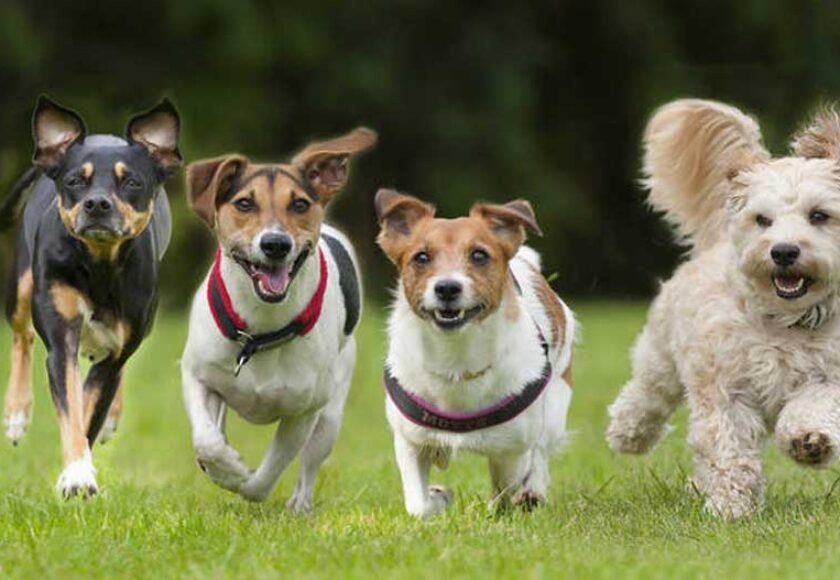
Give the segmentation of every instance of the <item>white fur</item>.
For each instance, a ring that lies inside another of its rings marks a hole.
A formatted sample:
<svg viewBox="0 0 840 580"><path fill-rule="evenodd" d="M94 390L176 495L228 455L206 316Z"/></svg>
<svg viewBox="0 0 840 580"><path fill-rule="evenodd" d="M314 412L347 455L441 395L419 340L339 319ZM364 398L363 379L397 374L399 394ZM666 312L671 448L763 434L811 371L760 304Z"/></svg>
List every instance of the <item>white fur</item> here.
<svg viewBox="0 0 840 580"><path fill-rule="evenodd" d="M97 493L98 489L95 477L95 469L93 465L91 454L89 450L85 450L84 456L68 464L63 470L58 480L57 488L64 497L70 497L77 494L88 495L93 495Z"/></svg>
<svg viewBox="0 0 840 580"><path fill-rule="evenodd" d="M768 437L774 430L780 449L805 465L822 466L836 457L840 445L840 325L835 314L840 286L840 183L835 160L794 158L768 160L751 149L758 141L752 131L754 122L729 107L701 101L679 101L663 108L648 125L646 166L652 201L678 222L681 235L696 236L692 255L662 287L650 310L648 322L632 350L633 375L609 409L608 442L615 451L644 454L667 432L667 419L684 398L691 409L688 440L695 452L694 485L705 496L707 509L730 519L748 515L763 504L764 483L760 453ZM802 248L797 267L816 280L806 295L795 299L779 298L772 283L774 265L769 251L777 243L792 243ZM831 220L818 226L808 222L814 208L828 213ZM819 306L828 315L815 327L809 313ZM688 164L684 145L687 139L695 149ZM759 213L772 221L771 226L755 221ZM737 155L726 144L743 149ZM745 147L743 134L753 135ZM663 141L655 135L671 135Z"/></svg>
<svg viewBox="0 0 840 580"><path fill-rule="evenodd" d="M454 332L443 332L412 311L400 286L388 325L389 340L388 367L404 388L447 412L473 411L492 405L507 395L518 391L528 382L539 376L545 362L536 323L548 337L548 320L531 282L540 272L534 268L536 253L524 247L511 262L511 267L523 290L522 296L509 294L495 313ZM432 463L444 469L454 451L471 451L488 457L495 491L501 498L533 496L544 500L549 481L548 457L564 440L567 413L571 397L571 388L561 376L570 362L575 326L571 310L564 305L567 322L565 342L549 352L553 370L552 379L538 400L516 418L497 426L466 433L453 433L421 427L406 419L386 396L386 414L394 433L396 457L403 483L405 506L408 512L417 517L429 517L445 509L451 502L452 494L445 488L428 485L428 474ZM507 319L511 299L517 302L518 312L514 320ZM465 373L476 373L490 368L478 378L462 380Z"/></svg>
<svg viewBox="0 0 840 580"><path fill-rule="evenodd" d="M314 483L319 467L331 450L338 432L355 362L355 338L343 335L345 315L338 270L325 243L321 242L328 266L328 280L321 317L311 332L279 347L258 353L234 376L235 362L239 344L222 336L213 319L206 298L206 279L197 292L191 311L189 335L181 364L184 398L192 428L193 444L199 461L214 482L251 500L260 501L267 498L285 468L302 451L301 470L296 491L289 505L294 511L311 509ZM249 323L249 330L257 333L278 329L293 320L309 302L319 282L319 260L316 252L312 252L293 282L285 299L279 305L262 302L254 293L250 279L234 261L224 256L221 263L221 272L237 312ZM279 422L275 436L259 468L252 472L226 439L224 421L226 407L230 407L248 421L261 424ZM323 231L339 239L352 254L352 246L339 231L324 225Z"/></svg>

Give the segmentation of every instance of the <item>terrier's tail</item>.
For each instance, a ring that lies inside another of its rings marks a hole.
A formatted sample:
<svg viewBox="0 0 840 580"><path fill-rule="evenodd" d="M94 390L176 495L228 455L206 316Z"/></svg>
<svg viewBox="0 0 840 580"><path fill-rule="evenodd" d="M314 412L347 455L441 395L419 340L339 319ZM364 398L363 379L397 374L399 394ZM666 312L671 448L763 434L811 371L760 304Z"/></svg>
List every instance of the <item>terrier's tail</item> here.
<svg viewBox="0 0 840 580"><path fill-rule="evenodd" d="M726 200L731 187L730 180L743 168L758 161L769 159L770 155L762 145L760 128L754 119L735 108L718 102L695 99L682 99L666 104L656 111L647 126L644 137L644 185L649 191L648 201L655 210L663 212L666 220L674 226L680 241L696 250L706 248L714 244L723 232L726 218Z"/></svg>
<svg viewBox="0 0 840 580"><path fill-rule="evenodd" d="M0 203L0 231L5 230L13 226L16 221L25 198L24 194L41 173L41 169L35 166L31 166L17 181L12 187L8 195Z"/></svg>

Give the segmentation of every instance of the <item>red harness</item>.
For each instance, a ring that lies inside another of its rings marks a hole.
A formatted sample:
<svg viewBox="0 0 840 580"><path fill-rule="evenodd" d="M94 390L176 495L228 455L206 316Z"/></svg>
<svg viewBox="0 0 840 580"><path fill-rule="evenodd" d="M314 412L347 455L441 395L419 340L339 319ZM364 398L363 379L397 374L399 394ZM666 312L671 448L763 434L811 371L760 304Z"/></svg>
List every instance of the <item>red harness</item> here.
<svg viewBox="0 0 840 580"><path fill-rule="evenodd" d="M207 285L207 300L215 322L220 332L227 338L238 342L242 347L238 355L234 372L237 377L243 365L247 363L255 353L279 346L295 338L307 335L319 320L322 311L329 270L323 252L319 247L320 277L317 289L307 305L295 319L280 329L264 333L252 334L247 331L247 323L235 310L220 272L221 249L217 250Z"/></svg>

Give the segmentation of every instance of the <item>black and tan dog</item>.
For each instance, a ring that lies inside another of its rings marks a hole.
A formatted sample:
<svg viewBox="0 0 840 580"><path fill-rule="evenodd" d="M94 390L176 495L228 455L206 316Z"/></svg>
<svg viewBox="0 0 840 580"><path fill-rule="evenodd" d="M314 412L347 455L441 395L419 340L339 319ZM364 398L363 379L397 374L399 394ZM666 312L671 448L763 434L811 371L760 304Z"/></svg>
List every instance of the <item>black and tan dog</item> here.
<svg viewBox="0 0 840 580"><path fill-rule="evenodd" d="M156 283L159 262L170 239L171 221L167 197L161 183L182 163L178 148L179 116L168 100L129 121L125 138L108 135L87 135L80 116L41 96L33 113L34 165L17 183L0 210L0 221L11 224L29 186L34 183L17 233L14 270L7 312L13 331L11 370L4 417L7 436L16 444L28 425L31 406L31 365L32 323L46 346L50 390L58 414L63 450L64 468L57 485L63 496L96 494L97 487L90 449L108 418L114 428L117 414L107 416L120 384L122 368L151 328L157 302ZM79 353L93 363L83 384L78 363Z"/></svg>

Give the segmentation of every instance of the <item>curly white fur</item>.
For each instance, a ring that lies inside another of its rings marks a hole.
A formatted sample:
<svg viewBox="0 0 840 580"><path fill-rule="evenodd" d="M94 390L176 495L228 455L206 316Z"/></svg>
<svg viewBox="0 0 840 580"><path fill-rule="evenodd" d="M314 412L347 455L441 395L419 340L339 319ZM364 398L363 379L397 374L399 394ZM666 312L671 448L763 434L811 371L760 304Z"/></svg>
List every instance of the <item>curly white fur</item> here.
<svg viewBox="0 0 840 580"><path fill-rule="evenodd" d="M684 398L690 407L689 441L695 452L694 484L706 498L707 509L731 519L747 515L762 506L764 486L760 452L772 432L781 450L803 465L822 466L835 459L840 449L840 325L836 316L840 283L840 170L836 154L840 149L840 123L833 112L822 112L794 143L794 156L771 160L761 145L759 129L753 120L732 107L708 101L684 100L665 105L650 121L645 137L645 168L651 204L676 224L678 235L694 244L691 256L663 286L650 311L648 321L633 350L633 376L610 407L607 438L612 449L625 453L643 453L653 448L666 431L669 416ZM787 299L779 295L776 278L780 273L799 276L809 284L804 295ZM774 262L770 251L779 244L795 245L801 251L793 264L785 268Z"/></svg>

